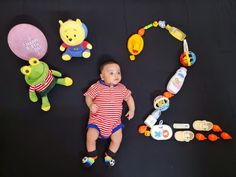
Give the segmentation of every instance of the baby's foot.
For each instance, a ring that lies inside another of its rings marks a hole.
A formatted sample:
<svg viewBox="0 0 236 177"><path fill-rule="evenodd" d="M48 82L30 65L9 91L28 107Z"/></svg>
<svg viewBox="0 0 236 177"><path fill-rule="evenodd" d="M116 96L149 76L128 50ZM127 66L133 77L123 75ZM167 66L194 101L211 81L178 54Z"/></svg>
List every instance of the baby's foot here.
<svg viewBox="0 0 236 177"><path fill-rule="evenodd" d="M96 159L97 159L97 155L96 157L89 157L85 156L82 160L82 164L83 163L85 167L90 167L94 164Z"/></svg>
<svg viewBox="0 0 236 177"><path fill-rule="evenodd" d="M109 167L111 167L115 165L115 159L114 159L111 157L107 155L104 157L105 164Z"/></svg>

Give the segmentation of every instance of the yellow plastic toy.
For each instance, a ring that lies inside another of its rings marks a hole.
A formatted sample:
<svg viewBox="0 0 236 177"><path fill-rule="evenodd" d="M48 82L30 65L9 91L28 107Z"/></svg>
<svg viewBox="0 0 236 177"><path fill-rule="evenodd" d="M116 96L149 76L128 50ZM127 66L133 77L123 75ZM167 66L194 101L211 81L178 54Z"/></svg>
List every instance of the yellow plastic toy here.
<svg viewBox="0 0 236 177"><path fill-rule="evenodd" d="M137 34L134 34L130 36L127 43L127 47L131 55L130 56L130 60L135 60L135 55L136 55L140 54L143 49L144 45L144 41L142 37L145 33L146 30L153 27L157 27L159 22L155 21L154 22L150 24L145 26L145 27L139 29Z"/></svg>
<svg viewBox="0 0 236 177"><path fill-rule="evenodd" d="M63 42L60 47L60 51L65 51L62 56L62 59L66 61L72 60L70 59L73 57L78 57L89 58L91 54L90 51L92 49L92 45L89 42L85 41L86 36L87 38L88 30L85 24L80 21L80 19L76 19L75 21L73 20L68 20L64 22L61 21L63 20L59 20L60 28L60 36Z"/></svg>
<svg viewBox="0 0 236 177"><path fill-rule="evenodd" d="M171 26L168 24L167 24L165 28L168 30L171 35L180 41L182 41L186 38L186 34L179 29L175 27Z"/></svg>
<svg viewBox="0 0 236 177"><path fill-rule="evenodd" d="M129 51L132 55L130 55L130 60L135 60L135 55L138 55L143 49L144 45L144 41L142 37L138 34L133 34L128 40L127 46Z"/></svg>
<svg viewBox="0 0 236 177"><path fill-rule="evenodd" d="M143 27L138 30L137 34L133 34L128 40L127 47L131 55L130 56L130 60L135 60L135 55L136 55L140 54L143 49L144 45L144 41L142 36L145 34L146 30L147 30L154 27L155 28L159 26L161 28L166 30L175 38L180 41L184 41L186 37L186 35L184 32L177 28L168 24L167 25L165 21L154 21L154 22ZM186 55L187 55L188 58L188 52Z"/></svg>

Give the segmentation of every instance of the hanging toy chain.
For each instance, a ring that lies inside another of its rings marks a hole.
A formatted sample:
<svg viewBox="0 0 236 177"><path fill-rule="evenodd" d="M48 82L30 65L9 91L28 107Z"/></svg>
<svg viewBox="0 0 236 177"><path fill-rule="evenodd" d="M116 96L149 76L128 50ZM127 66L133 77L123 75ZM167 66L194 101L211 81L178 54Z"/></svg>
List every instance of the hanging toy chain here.
<svg viewBox="0 0 236 177"><path fill-rule="evenodd" d="M148 132L147 127L151 128L154 126L161 115L161 112L165 111L169 108L170 104L170 100L169 99L171 98L179 92L183 85L185 79L187 75L187 68L185 67L189 67L193 65L196 61L196 56L193 52L189 50L186 38L186 34L184 32L177 28L168 24L167 25L165 21L155 21L154 22L143 27L139 29L137 34L134 34L129 37L127 44L128 51L130 52L130 60L135 60L135 56L136 56L142 52L144 46L144 42L143 37L146 31L154 27L155 28L159 26L161 29L165 29L176 39L182 42L183 42L183 52L180 56L180 62L182 65L171 78L168 83L166 88L166 92L165 90L162 95L157 96L154 100L153 105L155 109L145 120L144 123L146 125L142 125L140 129L140 133L144 133L146 136L150 136L150 133L145 133L145 129Z"/></svg>

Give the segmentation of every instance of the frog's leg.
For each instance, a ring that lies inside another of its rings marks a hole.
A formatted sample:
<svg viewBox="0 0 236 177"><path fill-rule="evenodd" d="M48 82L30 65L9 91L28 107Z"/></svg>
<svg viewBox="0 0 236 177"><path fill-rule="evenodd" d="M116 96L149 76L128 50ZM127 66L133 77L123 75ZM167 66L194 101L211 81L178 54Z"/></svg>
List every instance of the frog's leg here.
<svg viewBox="0 0 236 177"><path fill-rule="evenodd" d="M44 111L49 111L51 107L50 103L48 99L47 95L44 95L42 98L42 102L41 109Z"/></svg>
<svg viewBox="0 0 236 177"><path fill-rule="evenodd" d="M58 78L57 80L57 84L67 86L71 86L73 84L73 80L69 77L64 77L66 78Z"/></svg>
<svg viewBox="0 0 236 177"><path fill-rule="evenodd" d="M32 102L37 102L38 100L38 98L35 92L36 91L29 91L29 97Z"/></svg>
<svg viewBox="0 0 236 177"><path fill-rule="evenodd" d="M56 70L51 69L52 73L53 76L60 77L62 76L61 72L60 72Z"/></svg>

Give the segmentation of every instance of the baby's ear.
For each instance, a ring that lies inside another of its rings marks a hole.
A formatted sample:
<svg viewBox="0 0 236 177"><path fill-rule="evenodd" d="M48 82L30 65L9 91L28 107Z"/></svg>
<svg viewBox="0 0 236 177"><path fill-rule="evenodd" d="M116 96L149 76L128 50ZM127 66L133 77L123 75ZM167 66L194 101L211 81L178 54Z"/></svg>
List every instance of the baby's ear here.
<svg viewBox="0 0 236 177"><path fill-rule="evenodd" d="M101 80L104 80L103 74L101 72L100 75Z"/></svg>

